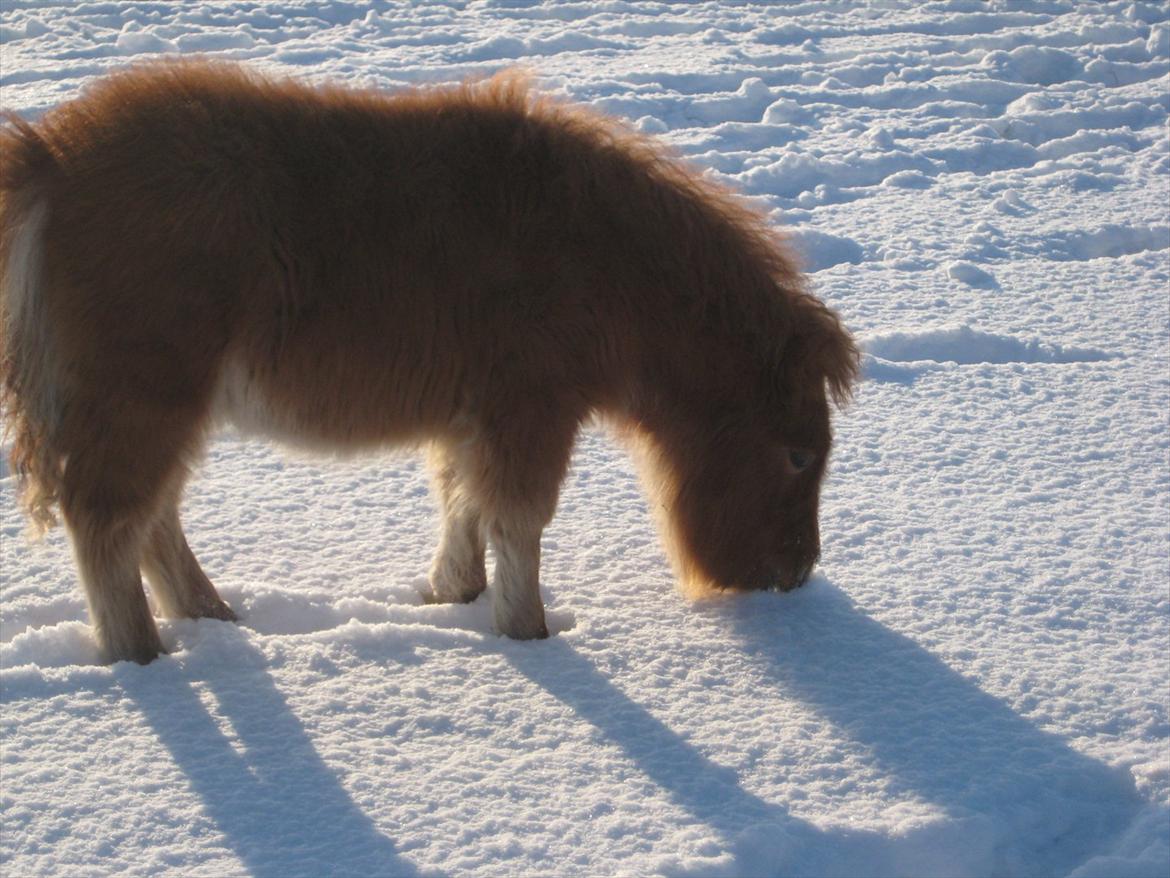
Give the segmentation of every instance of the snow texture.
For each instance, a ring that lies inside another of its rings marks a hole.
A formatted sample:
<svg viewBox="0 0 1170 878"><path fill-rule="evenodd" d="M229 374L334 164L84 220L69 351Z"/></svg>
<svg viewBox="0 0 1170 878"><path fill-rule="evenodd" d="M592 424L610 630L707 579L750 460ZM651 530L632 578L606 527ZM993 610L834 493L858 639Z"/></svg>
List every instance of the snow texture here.
<svg viewBox="0 0 1170 878"><path fill-rule="evenodd" d="M146 54L195 53L246 60L265 70L388 88L528 66L548 90L623 117L746 194L791 233L819 294L841 313L865 348L865 382L842 417L822 511L824 550L818 575L800 592L688 603L676 593L631 464L603 430L585 431L544 549L543 587L554 637L516 643L492 635L487 600L460 607L426 605L420 596L438 526L421 464L398 454L341 462L296 457L228 434L215 441L183 507L193 547L243 622L163 622L169 655L148 666L98 665L64 535L26 543L8 469L0 469L0 742L0 871L5 875L850 875L1164 877L1170 874L1170 151L1170 13L1155 2L804 1L798 4L571 2L380 3L117 0L83 4L6 1L0 9L2 104L31 118L78 93L92 78Z"/></svg>

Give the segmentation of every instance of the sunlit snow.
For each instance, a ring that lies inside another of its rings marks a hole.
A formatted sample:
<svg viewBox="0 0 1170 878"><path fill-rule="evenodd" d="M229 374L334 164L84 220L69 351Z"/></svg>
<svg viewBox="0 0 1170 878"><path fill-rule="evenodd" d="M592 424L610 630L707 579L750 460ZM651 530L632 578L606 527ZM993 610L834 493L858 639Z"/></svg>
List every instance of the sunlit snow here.
<svg viewBox="0 0 1170 878"><path fill-rule="evenodd" d="M458 79L521 63L551 92L625 118L748 195L794 237L818 294L839 311L863 347L865 381L842 416L822 506L823 559L804 590L690 604L676 591L631 463L600 427L584 432L543 550L543 589L553 636L545 642L513 643L492 634L487 596L471 606L428 606L421 596L438 525L422 464L405 454L326 462L224 434L213 445L183 505L191 545L242 622L161 622L170 654L148 666L98 664L64 534L28 544L6 463L0 471L0 873L7 875L249 875L1158 876L1170 875L1170 15L1159 2L808 1L795 4L572 2L375 3L124 0L76 4L6 0L0 8L2 105L31 118L78 93L93 77L154 52L239 58L270 72L384 87Z"/></svg>

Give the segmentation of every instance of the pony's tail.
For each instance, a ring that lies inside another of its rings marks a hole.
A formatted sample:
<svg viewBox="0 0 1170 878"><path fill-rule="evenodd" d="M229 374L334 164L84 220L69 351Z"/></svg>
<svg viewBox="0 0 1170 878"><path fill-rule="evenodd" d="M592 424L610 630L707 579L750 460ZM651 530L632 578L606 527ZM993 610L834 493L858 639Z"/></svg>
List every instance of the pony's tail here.
<svg viewBox="0 0 1170 878"><path fill-rule="evenodd" d="M0 414L4 437L11 440L10 463L17 476L22 501L36 534L56 524L54 509L62 486L63 456L54 442L60 419L60 399L44 287L44 233L49 211L47 183L57 166L48 144L32 126L9 113L0 117Z"/></svg>

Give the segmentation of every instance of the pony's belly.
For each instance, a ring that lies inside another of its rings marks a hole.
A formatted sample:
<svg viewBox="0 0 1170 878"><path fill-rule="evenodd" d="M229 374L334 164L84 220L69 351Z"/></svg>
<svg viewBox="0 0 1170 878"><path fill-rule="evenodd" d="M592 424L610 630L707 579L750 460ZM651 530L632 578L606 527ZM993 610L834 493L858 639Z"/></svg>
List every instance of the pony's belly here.
<svg viewBox="0 0 1170 878"><path fill-rule="evenodd" d="M308 451L334 454L352 452L413 440L426 431L421 423L405 423L401 417L395 417L393 400L372 400L368 386L362 389L346 386L344 382L332 384L290 380L286 376L262 377L242 363L234 362L224 368L213 398L211 410L213 424L217 427L233 427L243 434L264 438Z"/></svg>

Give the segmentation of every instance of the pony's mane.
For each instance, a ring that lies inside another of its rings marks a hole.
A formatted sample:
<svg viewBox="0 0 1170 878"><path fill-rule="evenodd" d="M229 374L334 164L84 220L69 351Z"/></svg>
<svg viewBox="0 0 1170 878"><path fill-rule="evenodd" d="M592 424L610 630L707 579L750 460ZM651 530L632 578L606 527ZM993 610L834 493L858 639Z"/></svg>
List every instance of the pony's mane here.
<svg viewBox="0 0 1170 878"><path fill-rule="evenodd" d="M765 214L740 195L688 161L662 141L636 131L622 121L532 91L530 78L522 72L506 71L487 80L462 86L467 97L487 95L503 109L526 115L581 140L581 162L596 179L610 180L609 197L652 204L661 224L643 230L643 256L657 252L684 252L692 255L685 265L669 264L658 266L664 277L680 274L675 290L694 294L692 305L699 320L745 342L745 346L762 352L773 369L779 371L785 358L797 354L822 375L837 406L848 403L859 372L859 352L835 313L812 294L798 258L782 233L770 224ZM801 336L800 352L789 349L794 336ZM612 163L612 167L597 166L599 157ZM620 203L610 207L620 213Z"/></svg>

